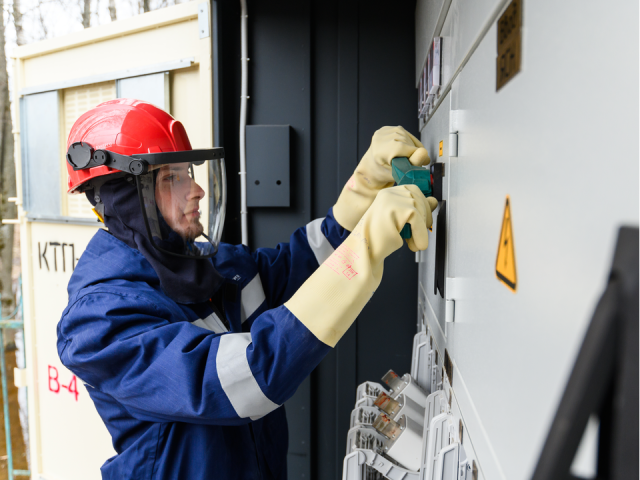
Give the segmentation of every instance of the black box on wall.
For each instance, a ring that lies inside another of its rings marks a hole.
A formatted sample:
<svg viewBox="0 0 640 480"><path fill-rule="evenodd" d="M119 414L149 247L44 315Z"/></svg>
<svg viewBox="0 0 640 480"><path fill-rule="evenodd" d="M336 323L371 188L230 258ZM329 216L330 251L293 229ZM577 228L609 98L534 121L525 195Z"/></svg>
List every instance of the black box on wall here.
<svg viewBox="0 0 640 480"><path fill-rule="evenodd" d="M247 182L247 207L290 207L290 125L252 125L246 127Z"/></svg>

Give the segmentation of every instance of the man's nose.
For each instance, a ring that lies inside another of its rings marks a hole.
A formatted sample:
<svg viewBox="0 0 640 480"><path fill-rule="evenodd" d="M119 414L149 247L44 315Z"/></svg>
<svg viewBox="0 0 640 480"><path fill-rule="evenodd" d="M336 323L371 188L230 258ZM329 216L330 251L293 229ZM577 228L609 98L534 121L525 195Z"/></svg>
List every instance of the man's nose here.
<svg viewBox="0 0 640 480"><path fill-rule="evenodd" d="M191 186L189 191L188 198L189 200L194 199L198 199L198 200L202 199L205 195L205 191L197 184L195 180L191 180Z"/></svg>

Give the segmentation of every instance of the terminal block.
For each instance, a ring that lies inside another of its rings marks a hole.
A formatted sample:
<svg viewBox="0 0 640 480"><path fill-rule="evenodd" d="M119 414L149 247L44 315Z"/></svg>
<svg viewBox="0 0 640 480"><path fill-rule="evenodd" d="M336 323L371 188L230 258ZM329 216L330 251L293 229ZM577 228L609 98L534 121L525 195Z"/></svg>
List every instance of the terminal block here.
<svg viewBox="0 0 640 480"><path fill-rule="evenodd" d="M351 415L351 426L347 438L346 454L343 465L343 480L477 480L477 465L468 457L462 444L462 421L453 416L445 390L437 390L425 397L423 407L415 400L416 392L424 393L413 383L408 375L400 377L391 371L385 377L389 390L373 382L366 382L359 387L358 400L371 399L372 393L379 392L371 406L363 405L354 409ZM437 377L441 378L441 368L437 368L440 373ZM413 391L414 396L407 395Z"/></svg>
<svg viewBox="0 0 640 480"><path fill-rule="evenodd" d="M443 359L437 349L433 338L426 329L414 337L414 361L412 365L412 375L407 374L400 376L390 369L384 376L381 383L365 382L358 387L355 408L351 414L345 459L343 465L343 480L477 480L478 471L475 462L469 459L462 444L462 419L454 417L448 395L452 395L443 372ZM422 385L415 380L417 376L421 377Z"/></svg>
<svg viewBox="0 0 640 480"><path fill-rule="evenodd" d="M343 480L381 480L385 477L370 464L372 463L367 463L367 453L374 458L383 450L384 438L377 432L373 429L359 426L349 430L347 445L347 454L343 462Z"/></svg>
<svg viewBox="0 0 640 480"><path fill-rule="evenodd" d="M420 424L405 416L401 416L397 422L384 413L380 413L372 426L385 437L384 453L402 466L412 471L419 471L421 464L423 428Z"/></svg>
<svg viewBox="0 0 640 480"><path fill-rule="evenodd" d="M364 426L360 425L350 429L347 436L347 455L358 449L371 450L375 452L382 452L384 449L385 437L376 430L370 426Z"/></svg>
<svg viewBox="0 0 640 480"><path fill-rule="evenodd" d="M395 399L401 392L423 407L425 407L427 395L423 389L418 386L416 382L409 374L405 374L401 377L396 374L393 370L390 370L383 376L382 381L389 387L389 395Z"/></svg>
<svg viewBox="0 0 640 480"><path fill-rule="evenodd" d="M391 419L395 420L404 415L411 419L422 426L424 424L425 412L425 408L420 405L409 397L404 394L401 394L394 398L385 393L381 393L376 399L374 405L388 415Z"/></svg>
<svg viewBox="0 0 640 480"><path fill-rule="evenodd" d="M355 408L363 406L374 406L374 402L377 397L380 393L388 393L390 392L380 384L375 382L371 382L367 381L358 386L356 394L356 401Z"/></svg>
<svg viewBox="0 0 640 480"><path fill-rule="evenodd" d="M377 416L380 412L378 408L374 406L361 406L354 409L351 414L350 421L350 428L358 426L372 426ZM379 395L387 395L382 393Z"/></svg>
<svg viewBox="0 0 640 480"><path fill-rule="evenodd" d="M357 449L345 457L343 464L343 473L342 480L376 480L385 478L392 480L421 480L419 473L410 471L397 465L387 458L379 453L366 449Z"/></svg>

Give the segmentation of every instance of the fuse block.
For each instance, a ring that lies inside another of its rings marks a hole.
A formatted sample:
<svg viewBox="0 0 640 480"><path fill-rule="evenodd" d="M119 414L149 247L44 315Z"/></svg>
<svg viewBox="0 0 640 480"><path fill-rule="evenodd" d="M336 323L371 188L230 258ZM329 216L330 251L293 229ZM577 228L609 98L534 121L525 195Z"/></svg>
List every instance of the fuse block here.
<svg viewBox="0 0 640 480"><path fill-rule="evenodd" d="M375 400L380 393L389 393L388 390L378 383L368 381L358 386L356 394L356 407L365 406L373 406Z"/></svg>
<svg viewBox="0 0 640 480"><path fill-rule="evenodd" d="M343 480L375 480L380 479L401 480L477 480L478 470L476 464L469 456L462 443L462 419L456 416L451 408L453 392L441 365L443 358L424 324L420 324L420 331L414 338L411 374L399 375L390 369L382 379L382 384L367 381L358 387L355 407L351 415L350 429L348 433L346 454L343 464Z"/></svg>
<svg viewBox="0 0 640 480"><path fill-rule="evenodd" d="M393 370L389 370L382 378L383 382L388 386L390 394L394 399L401 393L410 398L423 407L426 403L427 394L418 386L416 381L408 374L405 374L401 377L396 374Z"/></svg>
<svg viewBox="0 0 640 480"><path fill-rule="evenodd" d="M380 413L373 425L376 430L386 437L384 449L385 454L395 460L400 465L412 471L418 471L420 467L422 444L423 430L420 424L405 416L401 416L397 422L393 420L384 413Z"/></svg>
<svg viewBox="0 0 640 480"><path fill-rule="evenodd" d="M398 395L395 399L385 393L381 393L374 402L374 405L387 414L391 419L395 420L404 415L423 426L425 415L425 409L420 405L409 397L404 394Z"/></svg>
<svg viewBox="0 0 640 480"><path fill-rule="evenodd" d="M380 410L374 406L360 406L353 410L351 414L350 423L350 428L358 426L372 426L377 416L380 412ZM381 395L385 395L383 392Z"/></svg>

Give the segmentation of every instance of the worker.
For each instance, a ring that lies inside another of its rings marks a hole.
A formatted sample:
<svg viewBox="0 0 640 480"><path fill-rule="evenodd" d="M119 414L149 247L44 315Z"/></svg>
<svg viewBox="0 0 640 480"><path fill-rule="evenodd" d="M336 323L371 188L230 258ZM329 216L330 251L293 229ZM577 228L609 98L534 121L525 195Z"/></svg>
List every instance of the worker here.
<svg viewBox="0 0 640 480"><path fill-rule="evenodd" d="M100 468L104 479L286 479L287 424L283 405L347 330L381 283L384 259L403 245L399 233L407 222L413 231L408 246L413 251L426 249L436 199L427 198L414 186L394 187L389 162L394 157L408 157L416 165L430 161L420 141L400 127L385 127L375 133L371 145L326 218L313 221L292 234L289 242L251 252L246 246L220 243L226 199L225 175L221 149L193 150L182 124L152 104L130 99L120 99L102 103L80 117L69 132L67 157L70 193L85 193L106 227L95 234L78 262L68 286L69 302L57 327L57 347L61 362L82 380L112 438L116 454Z"/></svg>

